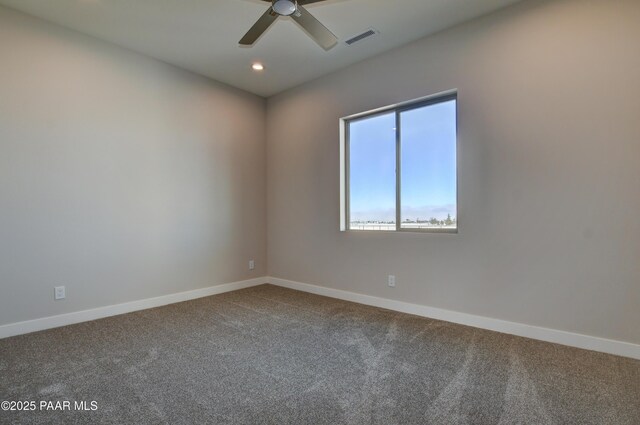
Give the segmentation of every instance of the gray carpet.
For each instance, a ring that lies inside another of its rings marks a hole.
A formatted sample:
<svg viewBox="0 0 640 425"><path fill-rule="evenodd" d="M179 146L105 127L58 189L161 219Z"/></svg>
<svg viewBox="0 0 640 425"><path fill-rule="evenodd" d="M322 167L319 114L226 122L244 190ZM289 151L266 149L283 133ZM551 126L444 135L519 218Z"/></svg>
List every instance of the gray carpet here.
<svg viewBox="0 0 640 425"><path fill-rule="evenodd" d="M1 424L107 423L112 424L577 424L640 424L640 361L545 343L379 309L266 285L231 293L32 334L0 340L0 400L49 401L97 401L97 411L0 412Z"/></svg>

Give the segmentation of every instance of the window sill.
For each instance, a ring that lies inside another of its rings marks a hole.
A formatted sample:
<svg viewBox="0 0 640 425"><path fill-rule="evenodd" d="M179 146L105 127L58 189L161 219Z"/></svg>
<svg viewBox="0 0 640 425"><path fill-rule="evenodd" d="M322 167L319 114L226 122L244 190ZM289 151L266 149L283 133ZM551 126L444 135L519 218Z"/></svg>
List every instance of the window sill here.
<svg viewBox="0 0 640 425"><path fill-rule="evenodd" d="M376 233L384 234L395 233L401 234L405 233L424 234L458 234L460 229L412 229L390 230L380 230L368 229L364 230L352 229L347 229L341 230L341 232L348 233L363 233L367 234Z"/></svg>

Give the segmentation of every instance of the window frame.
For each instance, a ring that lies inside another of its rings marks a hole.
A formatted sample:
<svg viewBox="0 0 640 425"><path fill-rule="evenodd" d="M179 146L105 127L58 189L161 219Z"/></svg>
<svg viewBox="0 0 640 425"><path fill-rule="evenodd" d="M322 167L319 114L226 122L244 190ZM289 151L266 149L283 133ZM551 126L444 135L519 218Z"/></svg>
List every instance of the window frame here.
<svg viewBox="0 0 640 425"><path fill-rule="evenodd" d="M402 228L401 192L402 166L402 153L400 116L404 112L454 100L456 108L456 139L455 143L456 159L456 210L459 212L459 142L458 119L458 90L452 90L436 94L344 117L340 119L340 195L341 199L340 206L340 231L349 232L365 233L369 232L382 233L420 233L443 234L458 234L460 229L459 213L456 216L456 228ZM350 146L349 132L351 123L389 113L393 111L395 115L396 135L395 145L396 159L396 167L395 171L396 181L396 225L394 230L355 230L350 227Z"/></svg>

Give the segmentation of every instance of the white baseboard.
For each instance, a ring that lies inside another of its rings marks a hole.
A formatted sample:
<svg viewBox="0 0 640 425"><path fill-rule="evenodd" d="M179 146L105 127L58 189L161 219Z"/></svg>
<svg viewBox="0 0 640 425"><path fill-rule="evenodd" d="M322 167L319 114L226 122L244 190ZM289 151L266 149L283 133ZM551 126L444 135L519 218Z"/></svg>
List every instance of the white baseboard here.
<svg viewBox="0 0 640 425"><path fill-rule="evenodd" d="M102 307L41 318L8 324L0 326L0 339L12 336L64 326L132 312L190 300L232 291L259 285L267 283L265 276L248 280L229 283L194 290L177 293Z"/></svg>
<svg viewBox="0 0 640 425"><path fill-rule="evenodd" d="M205 288L124 303L4 325L0 326L0 339L12 336L74 324L127 313L200 298L268 283L279 286L310 293L396 311L504 333L590 350L602 352L636 359L640 359L640 345L636 344L518 323L393 300L324 287L272 277L261 277L248 280L218 285Z"/></svg>
<svg viewBox="0 0 640 425"><path fill-rule="evenodd" d="M475 327L528 338L627 357L640 359L640 345L631 343L580 334L518 323L420 305L366 295L303 283L268 276L267 281L274 285L353 302L434 319Z"/></svg>

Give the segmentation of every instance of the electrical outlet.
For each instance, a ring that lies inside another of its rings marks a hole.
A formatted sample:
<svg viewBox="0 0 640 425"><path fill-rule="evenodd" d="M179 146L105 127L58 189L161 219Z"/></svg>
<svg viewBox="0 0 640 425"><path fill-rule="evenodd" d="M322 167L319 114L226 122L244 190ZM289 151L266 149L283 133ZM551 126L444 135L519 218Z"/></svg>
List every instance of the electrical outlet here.
<svg viewBox="0 0 640 425"><path fill-rule="evenodd" d="M54 288L54 299L57 300L65 299L66 297L66 290L65 286L59 286Z"/></svg>
<svg viewBox="0 0 640 425"><path fill-rule="evenodd" d="M249 263L249 270L254 270L255 268L255 262L254 260L250 260Z"/></svg>
<svg viewBox="0 0 640 425"><path fill-rule="evenodd" d="M391 287L395 287L396 285L396 279L395 275L389 275L388 278L388 286Z"/></svg>

